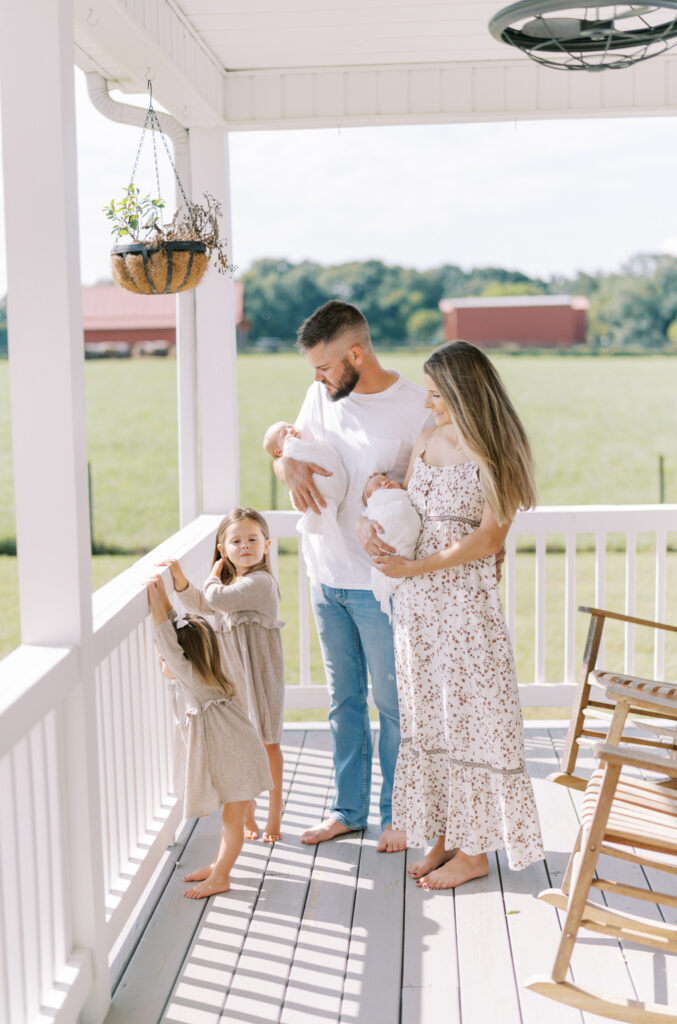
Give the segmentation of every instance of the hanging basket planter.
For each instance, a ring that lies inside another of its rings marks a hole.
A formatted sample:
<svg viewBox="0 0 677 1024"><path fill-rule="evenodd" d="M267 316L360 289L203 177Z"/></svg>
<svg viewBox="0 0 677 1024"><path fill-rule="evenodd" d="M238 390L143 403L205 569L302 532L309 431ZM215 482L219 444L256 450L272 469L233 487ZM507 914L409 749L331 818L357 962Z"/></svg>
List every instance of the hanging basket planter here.
<svg viewBox="0 0 677 1024"><path fill-rule="evenodd" d="M225 240L220 237L221 204L207 192L198 204L188 200L152 104L152 89L149 81L150 101L129 184L124 188L122 199L112 202L103 210L112 224L112 232L119 240L111 252L111 262L114 281L122 287L137 294L154 295L183 292L195 288L203 276L211 257L219 273L231 273L236 269L229 260ZM163 225L162 214L165 204L160 195L156 135L160 135L183 201L169 224ZM147 129L151 132L156 178L157 196L142 195L134 180Z"/></svg>
<svg viewBox="0 0 677 1024"><path fill-rule="evenodd" d="M195 288L206 271L209 259L205 243L197 241L167 241L157 245L139 243L119 244L111 252L111 264L114 281L123 288L136 293L145 295L177 293Z"/></svg>

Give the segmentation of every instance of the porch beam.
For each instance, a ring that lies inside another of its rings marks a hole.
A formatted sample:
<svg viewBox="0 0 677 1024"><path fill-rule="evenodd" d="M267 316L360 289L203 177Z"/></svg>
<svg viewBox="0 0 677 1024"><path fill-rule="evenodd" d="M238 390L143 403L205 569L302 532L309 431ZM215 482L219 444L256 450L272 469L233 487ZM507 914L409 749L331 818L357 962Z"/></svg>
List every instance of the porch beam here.
<svg viewBox="0 0 677 1024"><path fill-rule="evenodd" d="M229 131L302 128L530 120L539 119L673 115L677 107L677 58L655 59L626 70L596 75L553 71L521 58L503 61L451 62L446 64L259 70L228 73L224 79L224 112Z"/></svg>
<svg viewBox="0 0 677 1024"><path fill-rule="evenodd" d="M211 265L196 292L197 369L202 481L202 512L221 514L239 503L239 451L234 277L219 274ZM230 206L230 179L227 134L222 130L197 128L190 131L190 152L193 201L200 203L203 193L208 192L222 203L221 235L229 240L229 251L232 255L232 240Z"/></svg>
<svg viewBox="0 0 677 1024"><path fill-rule="evenodd" d="M57 785L63 804L53 810L57 818L62 811L67 823L63 863L68 865L70 885L65 932L67 951L87 949L94 980L81 1020L101 1021L109 1000L98 801L91 600L91 566L87 468L83 338L79 265L77 171L72 43L72 3L68 0L0 0L0 81L8 284L9 366L21 631L23 644L72 650L71 690L60 709Z"/></svg>

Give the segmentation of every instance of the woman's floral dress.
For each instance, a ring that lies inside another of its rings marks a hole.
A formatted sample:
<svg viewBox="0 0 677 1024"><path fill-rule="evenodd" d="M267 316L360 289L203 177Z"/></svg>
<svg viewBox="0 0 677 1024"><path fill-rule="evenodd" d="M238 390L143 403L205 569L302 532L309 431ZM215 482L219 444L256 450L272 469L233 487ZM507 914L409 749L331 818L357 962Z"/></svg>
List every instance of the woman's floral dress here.
<svg viewBox="0 0 677 1024"><path fill-rule="evenodd" d="M496 581L494 556L455 567L404 579L393 597L393 617L401 725L401 744L396 768L393 797L393 826L406 830L409 846L420 846L443 835L447 849L458 848L471 856L505 847L511 869L520 869L545 856L532 785L525 767L523 729L513 655ZM436 467L424 462L425 449L416 461L407 492L423 523L415 557L422 557L446 547L479 526L484 502L477 465L473 462Z"/></svg>

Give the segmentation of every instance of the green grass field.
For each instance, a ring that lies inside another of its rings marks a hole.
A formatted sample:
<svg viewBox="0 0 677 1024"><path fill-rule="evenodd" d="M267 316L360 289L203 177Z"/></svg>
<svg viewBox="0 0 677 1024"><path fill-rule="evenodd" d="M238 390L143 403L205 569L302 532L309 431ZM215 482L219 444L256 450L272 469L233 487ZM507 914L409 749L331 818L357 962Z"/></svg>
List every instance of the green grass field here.
<svg viewBox="0 0 677 1024"><path fill-rule="evenodd" d="M540 504L649 504L658 501L658 456L665 456L666 502L677 502L677 359L661 356L626 358L564 358L555 354L534 356L496 355L496 363L524 420L534 446ZM175 362L171 360L95 361L86 365L88 447L93 489L94 540L101 553L92 560L94 590L135 560L136 553L149 549L178 528ZM271 463L261 448L262 431L273 419L294 419L312 375L301 356L287 353L276 355L243 355L238 359L242 502L261 509L271 507ZM0 361L0 551L7 551L14 537L9 410L8 363ZM564 560L554 552L548 556L548 679L562 678L561 598ZM0 655L19 643L15 558L0 557ZM524 580L517 643L518 674L524 679L533 678L531 583L533 557L527 552L519 555L519 579ZM289 682L298 678L295 596L295 560L292 554L281 557L282 617L287 620L285 647ZM653 615L653 564L650 549L639 554L640 587L637 614ZM425 352L380 353L383 364L421 382ZM608 558L608 606L619 607L624 574L622 552ZM578 603L592 602L592 556L581 551L578 566ZM672 554L669 567L670 617L677 620L677 559ZM314 677L322 678L316 644L313 659ZM278 507L289 507L285 489L278 489Z"/></svg>

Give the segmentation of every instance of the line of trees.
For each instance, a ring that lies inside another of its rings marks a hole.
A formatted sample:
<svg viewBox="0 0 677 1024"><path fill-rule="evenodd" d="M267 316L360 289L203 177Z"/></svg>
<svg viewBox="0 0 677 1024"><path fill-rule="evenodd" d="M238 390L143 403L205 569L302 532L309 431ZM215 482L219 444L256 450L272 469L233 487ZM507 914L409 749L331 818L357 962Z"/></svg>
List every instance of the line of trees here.
<svg viewBox="0 0 677 1024"><path fill-rule="evenodd" d="M438 304L442 298L480 296L559 294L586 295L591 304L588 320L588 343L593 347L664 349L677 342L677 258L664 254L636 256L614 274L578 274L574 277L533 278L520 272L493 267L480 267L468 271L451 264L424 271L391 265L375 260L327 266L308 261L296 264L284 259L267 258L256 261L244 275L245 309L250 326L249 346L263 339L277 339L281 345L292 345L299 325L306 316L329 298L341 298L360 307L369 321L375 344L386 347L443 341L442 319Z"/></svg>

